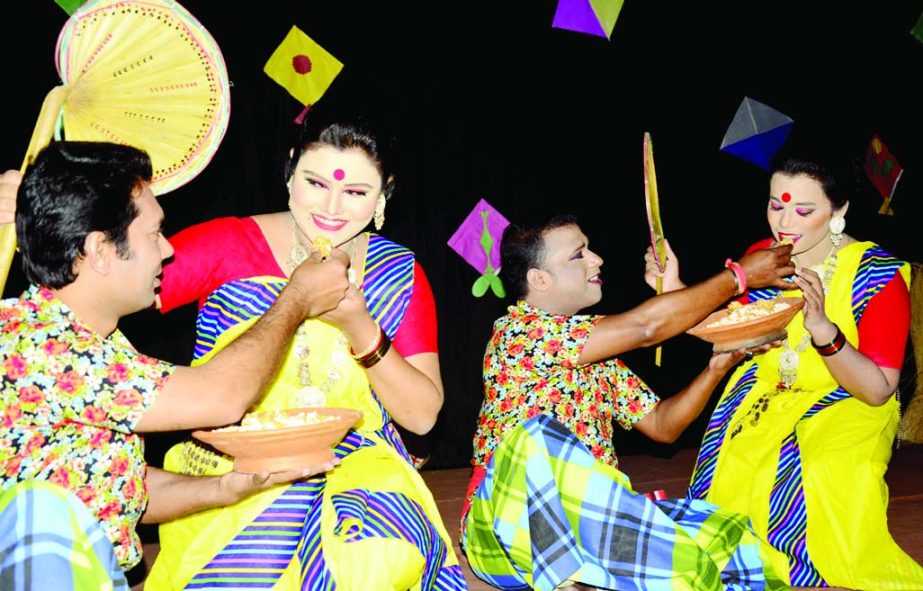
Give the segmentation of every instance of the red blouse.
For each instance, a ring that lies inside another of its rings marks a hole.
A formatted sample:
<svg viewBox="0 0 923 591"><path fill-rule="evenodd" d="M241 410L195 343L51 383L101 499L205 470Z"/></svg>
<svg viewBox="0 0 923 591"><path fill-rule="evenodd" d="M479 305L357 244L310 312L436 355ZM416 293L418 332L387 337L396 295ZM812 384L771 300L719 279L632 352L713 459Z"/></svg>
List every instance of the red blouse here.
<svg viewBox="0 0 923 591"><path fill-rule="evenodd" d="M166 312L198 299L200 308L208 296L216 289L229 281L258 276L287 277L275 258L258 224L251 218L223 217L186 228L169 239L175 251L174 257L164 268L160 296L162 313ZM426 352L438 352L436 312L431 287L421 266L415 262L413 292L407 309L393 341L394 348L404 357Z"/></svg>

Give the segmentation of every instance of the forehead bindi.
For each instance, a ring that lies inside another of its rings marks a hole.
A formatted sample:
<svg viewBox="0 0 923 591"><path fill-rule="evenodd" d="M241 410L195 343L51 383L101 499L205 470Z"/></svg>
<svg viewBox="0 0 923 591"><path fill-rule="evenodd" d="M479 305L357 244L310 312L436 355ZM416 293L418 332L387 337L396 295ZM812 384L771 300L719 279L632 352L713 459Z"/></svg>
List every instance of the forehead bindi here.
<svg viewBox="0 0 923 591"><path fill-rule="evenodd" d="M306 174L315 175L322 180L331 180L348 185L366 185L372 188L380 186L381 180L381 175L374 162L362 151L358 149L351 149L341 150L325 144L308 150L303 154L299 163L298 170Z"/></svg>
<svg viewBox="0 0 923 591"><path fill-rule="evenodd" d="M821 206L830 202L820 183L814 178L804 174L789 175L780 173L775 173L772 178L770 184L770 195L779 202L788 204Z"/></svg>

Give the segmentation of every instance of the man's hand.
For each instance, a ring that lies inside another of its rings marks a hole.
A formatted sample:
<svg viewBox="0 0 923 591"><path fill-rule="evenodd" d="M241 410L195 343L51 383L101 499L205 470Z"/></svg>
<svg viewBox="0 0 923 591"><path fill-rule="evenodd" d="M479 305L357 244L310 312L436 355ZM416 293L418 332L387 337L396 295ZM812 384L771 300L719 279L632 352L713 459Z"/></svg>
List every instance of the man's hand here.
<svg viewBox="0 0 923 591"><path fill-rule="evenodd" d="M786 289L792 289L798 286L784 279L795 273L795 265L791 260L792 244L784 244L775 247L754 251L741 258L739 262L746 274L748 288L754 288L767 287L771 286Z"/></svg>
<svg viewBox="0 0 923 591"><path fill-rule="evenodd" d="M286 291L290 289L296 292L299 303L304 306L305 317L315 317L337 307L346 294L350 284L347 277L347 270L349 266L349 257L340 250L333 250L326 258L322 258L318 251L314 251L311 256L298 266L293 272Z"/></svg>
<svg viewBox="0 0 923 591"><path fill-rule="evenodd" d="M280 484L289 483L331 470L341 462L337 458L317 466L275 473L263 472L256 474L230 472L220 476L194 476L175 473L148 465L145 481L148 491L149 501L142 519L143 523L164 523L196 512L234 504L256 493Z"/></svg>
<svg viewBox="0 0 923 591"><path fill-rule="evenodd" d="M782 344L782 340L776 340L762 345L725 352L714 352L709 363L709 368L717 372L725 373L744 358L748 359L766 352L774 348L779 348Z"/></svg>
<svg viewBox="0 0 923 591"><path fill-rule="evenodd" d="M14 222L15 217L17 192L22 180L22 174L17 170L9 170L0 175L0 225Z"/></svg>
<svg viewBox="0 0 923 591"><path fill-rule="evenodd" d="M340 463L340 459L335 458L318 466L278 472L245 473L233 471L221 476L219 483L220 495L224 505L228 505L238 502L256 493L281 484L285 484L303 479L332 470Z"/></svg>
<svg viewBox="0 0 923 591"><path fill-rule="evenodd" d="M662 290L664 293L684 288L687 286L680 280L679 273L679 265L678 260L671 248L668 241L664 238L665 252L665 266L662 273L656 263L652 245L648 247L645 254L645 268L644 277L646 282L652 289L656 289L656 282L658 277L662 278Z"/></svg>

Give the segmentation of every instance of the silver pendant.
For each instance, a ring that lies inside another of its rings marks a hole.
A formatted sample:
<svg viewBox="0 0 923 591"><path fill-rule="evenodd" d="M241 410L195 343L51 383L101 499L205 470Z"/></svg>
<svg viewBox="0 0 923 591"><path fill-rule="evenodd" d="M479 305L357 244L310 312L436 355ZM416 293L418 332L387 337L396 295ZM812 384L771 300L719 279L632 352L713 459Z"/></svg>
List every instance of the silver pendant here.
<svg viewBox="0 0 923 591"><path fill-rule="evenodd" d="M780 355L780 368L788 372L794 372L798 367L800 361L798 353L790 349L785 349Z"/></svg>

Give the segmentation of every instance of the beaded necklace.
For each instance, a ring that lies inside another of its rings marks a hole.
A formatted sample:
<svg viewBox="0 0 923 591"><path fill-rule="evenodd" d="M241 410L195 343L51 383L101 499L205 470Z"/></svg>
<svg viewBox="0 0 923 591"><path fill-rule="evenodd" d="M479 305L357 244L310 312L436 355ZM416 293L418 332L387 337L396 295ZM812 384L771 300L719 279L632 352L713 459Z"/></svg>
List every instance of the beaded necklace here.
<svg viewBox="0 0 923 591"><path fill-rule="evenodd" d="M807 350L811 342L811 335L807 331L793 347L788 338L782 341L782 350L780 354L778 372L780 377L780 381L775 389L763 393L757 401L748 410L745 414L734 422L729 431L729 437L733 439L742 431L746 424L754 427L758 424L763 413L767 411L773 398L785 390L790 390L797 379L797 370L800 363L800 354ZM817 273L821 280L824 294L828 294L837 263L837 247L833 247L823 263L808 268Z"/></svg>
<svg viewBox="0 0 923 591"><path fill-rule="evenodd" d="M793 347L788 338L784 339L782 343L782 350L780 354L778 371L780 376L780 387L784 389L790 389L797 378L797 370L800 363L800 354L805 352L811 343L811 335L807 331ZM836 270L838 249L835 245L821 264L808 268L817 273L821 280L825 297L829 292L829 288Z"/></svg>
<svg viewBox="0 0 923 591"><path fill-rule="evenodd" d="M341 331L338 335L328 356L329 364L323 383L319 385L314 382L310 367L311 348L308 343L308 325L307 320L298 327L294 339L294 354L299 361L298 376L301 387L296 394L294 403L296 407L322 407L327 405L327 396L342 377L341 370L352 361L348 339ZM308 249L301 239L304 234L292 216L293 243L287 263L289 276L293 273L295 268L308 258L312 249ZM344 249L352 260L356 242L359 237L355 237L346 243ZM352 265L348 271L350 282L356 283Z"/></svg>

